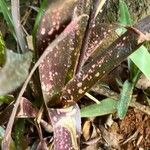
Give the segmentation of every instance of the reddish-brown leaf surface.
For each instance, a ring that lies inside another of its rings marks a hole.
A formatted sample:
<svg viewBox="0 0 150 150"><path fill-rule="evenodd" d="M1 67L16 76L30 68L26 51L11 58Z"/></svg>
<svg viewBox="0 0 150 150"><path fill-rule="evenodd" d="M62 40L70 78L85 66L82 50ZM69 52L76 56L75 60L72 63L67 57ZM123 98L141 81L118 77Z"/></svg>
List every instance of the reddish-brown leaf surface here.
<svg viewBox="0 0 150 150"><path fill-rule="evenodd" d="M77 0L57 0L55 1L51 1L49 4L48 8L44 14L40 22L38 30L36 37L36 48L39 54L42 54L43 52L52 41L62 32L69 23L71 20L74 8L76 6Z"/></svg>
<svg viewBox="0 0 150 150"><path fill-rule="evenodd" d="M54 135L54 149L57 150L62 150L75 149L79 149L79 145L80 141L79 139L81 132L81 121L80 110L77 104L75 104L67 108L61 109L49 109L49 112L51 119L53 127Z"/></svg>
<svg viewBox="0 0 150 150"><path fill-rule="evenodd" d="M75 101L80 99L95 83L112 70L118 65L134 51L143 43L139 43L139 38L143 37L145 37L144 33L135 30L131 28L124 34L119 38L112 43L109 47L98 56L92 60L89 64L85 65L82 69L66 86L63 91L63 95L62 93L64 99L68 100L70 99ZM144 20L141 20L140 25L137 25L137 28L141 28L142 25L145 33L150 31L150 24L149 26L145 25L144 27L145 22L145 18ZM148 16L147 19L150 19L150 16Z"/></svg>

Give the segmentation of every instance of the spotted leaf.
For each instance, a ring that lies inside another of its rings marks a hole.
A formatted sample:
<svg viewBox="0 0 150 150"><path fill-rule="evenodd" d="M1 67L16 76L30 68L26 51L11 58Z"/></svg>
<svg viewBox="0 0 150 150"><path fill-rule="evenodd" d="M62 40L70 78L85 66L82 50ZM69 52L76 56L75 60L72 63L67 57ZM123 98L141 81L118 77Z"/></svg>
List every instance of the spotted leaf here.
<svg viewBox="0 0 150 150"><path fill-rule="evenodd" d="M115 31L115 29L118 27L115 25L110 25L103 23L99 23L101 24L94 24L93 28L92 26L91 28L89 38L87 42L85 44L85 48L84 46L85 51L84 56L80 58L81 60L80 68L82 68L82 66L86 63L84 62L88 63L92 59L97 56L104 51L105 51L105 49L109 47L111 43L112 44L118 37L118 36Z"/></svg>
<svg viewBox="0 0 150 150"><path fill-rule="evenodd" d="M49 44L50 43L55 39L55 37L59 35L69 23L70 23L74 8L76 6L77 0L57 0L55 1L51 1L46 11L41 19L40 23L36 37L36 47L39 53L39 54L43 53L43 52Z"/></svg>
<svg viewBox="0 0 150 150"><path fill-rule="evenodd" d="M98 13L96 17L95 18L95 14L97 10L99 5L98 6L98 1L93 1L91 10L90 19L88 23L88 25L86 31L87 31L83 41L84 43L81 51L80 58L77 69L77 73L78 72L80 71L87 60L90 61L89 58L89 57L92 58L96 55L98 55L104 50L118 37L115 31L115 30L117 27L117 25L109 25L105 23L102 23L102 19L103 13L101 12Z"/></svg>
<svg viewBox="0 0 150 150"><path fill-rule="evenodd" d="M81 132L81 121L80 110L77 104L75 104L67 108L61 109L49 109L49 111L53 128L54 134L54 150L62 150L75 149L79 149L79 144L80 140L79 139Z"/></svg>
<svg viewBox="0 0 150 150"><path fill-rule="evenodd" d="M141 29L142 27L143 34L141 31L133 29L128 29L128 31L120 37L113 42L107 49L98 56L92 60L89 64L85 65L79 73L71 80L70 81L63 90L63 98L67 100L72 100L76 101L83 97L85 93L86 92L99 80L101 79L118 65L134 51L145 41L147 36L146 36L145 32L150 32L150 23L149 25L145 24L146 22L146 18L150 20L150 16L149 16L138 23L135 27L136 28ZM142 42L141 40L139 41L142 37Z"/></svg>
<svg viewBox="0 0 150 150"><path fill-rule="evenodd" d="M87 21L89 17L85 14L82 15L74 19L57 38L57 39L52 42L47 48L46 50L48 54L43 60L39 67L40 78L41 80L41 85L43 93L44 98L46 102L51 102L51 104L56 104L59 99L59 95L62 88L68 79L67 80L67 76L72 76L74 71L74 68L76 64L76 61L75 61L79 54L82 42L82 40L86 26Z"/></svg>

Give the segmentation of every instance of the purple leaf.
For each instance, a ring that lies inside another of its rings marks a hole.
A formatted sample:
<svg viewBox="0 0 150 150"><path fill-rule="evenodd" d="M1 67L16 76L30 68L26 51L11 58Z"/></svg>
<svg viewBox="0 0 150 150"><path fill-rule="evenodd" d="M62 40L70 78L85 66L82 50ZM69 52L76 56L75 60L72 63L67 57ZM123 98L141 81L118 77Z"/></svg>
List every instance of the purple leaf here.
<svg viewBox="0 0 150 150"><path fill-rule="evenodd" d="M101 79L118 65L142 44L147 38L146 34L144 34L145 32L149 32L150 30L150 23L148 27L145 23L145 19L140 22L140 26L137 24L134 28L129 28L128 31L119 38L114 42L98 56L91 61L91 62L84 66L80 72L71 80L70 81L62 91L62 95L65 100L69 100L78 101L97 81ZM142 28L145 29L143 33L139 31L135 29L137 25L140 30L142 26ZM141 39L142 37L142 43L139 43L139 39ZM150 16L146 18L150 20Z"/></svg>
<svg viewBox="0 0 150 150"><path fill-rule="evenodd" d="M59 109L49 109L49 113L50 115L53 128L54 134L54 150L64 150L75 149L79 149L79 140L81 132L81 121L80 110L77 104L75 104L67 108Z"/></svg>
<svg viewBox="0 0 150 150"><path fill-rule="evenodd" d="M80 71L86 61L90 58L88 57L92 58L97 56L101 53L113 43L118 37L117 32L116 34L115 29L119 26L115 25L110 25L103 23L93 23L91 27L89 32L90 32L88 39L83 48L83 52L80 58L80 69L79 69Z"/></svg>
<svg viewBox="0 0 150 150"><path fill-rule="evenodd" d="M42 54L45 49L46 49L49 44L50 43L62 32L69 23L71 20L72 14L75 6L77 2L77 0L59 0L51 2L50 1L50 6L48 6L48 8L44 14L41 20L37 34L36 39L36 47L40 55L41 54Z"/></svg>
<svg viewBox="0 0 150 150"><path fill-rule="evenodd" d="M19 109L17 114L17 118L35 118L37 116L38 112L38 110L37 109L33 107L32 103L27 99L24 97L22 97L20 101L20 104Z"/></svg>
<svg viewBox="0 0 150 150"><path fill-rule="evenodd" d="M39 70L41 82L41 85L43 93L44 98L47 104L47 102L49 102L56 104L59 102L59 96L60 92L67 81L67 76L71 78L74 73L74 69L76 65L76 60L79 55L80 50L82 42L83 34L85 30L88 17L87 15L83 15L74 19L57 38L57 39L52 42L47 48L46 50L48 54L39 66ZM51 100L51 97L55 97L53 102Z"/></svg>

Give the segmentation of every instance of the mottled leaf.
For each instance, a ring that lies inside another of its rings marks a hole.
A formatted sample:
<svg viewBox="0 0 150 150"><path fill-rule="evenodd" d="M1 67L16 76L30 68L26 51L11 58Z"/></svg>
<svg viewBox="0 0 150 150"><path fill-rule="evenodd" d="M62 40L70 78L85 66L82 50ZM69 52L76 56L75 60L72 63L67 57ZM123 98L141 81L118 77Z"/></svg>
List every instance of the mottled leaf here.
<svg viewBox="0 0 150 150"><path fill-rule="evenodd" d="M103 100L99 103L101 104L93 104L88 106L81 109L81 117L93 117L105 115L110 114L116 112L117 108L117 101L109 98Z"/></svg>
<svg viewBox="0 0 150 150"><path fill-rule="evenodd" d="M57 1L53 1L49 4L48 8L44 14L39 25L39 26L36 37L36 49L38 50L39 54L43 53L43 52L49 44L50 43L55 39L55 37L59 35L69 23L71 20L71 19L75 5L77 2L77 0L55 0Z"/></svg>
<svg viewBox="0 0 150 150"><path fill-rule="evenodd" d="M135 84L131 83L127 80L128 81L125 81L122 88L122 93L121 91L119 102L118 100L117 113L119 118L122 119L124 118L126 114L130 103L132 98L132 96L134 85Z"/></svg>
<svg viewBox="0 0 150 150"><path fill-rule="evenodd" d="M85 29L88 17L87 15L83 14L83 15L76 18L68 25L62 33L62 34L57 37L57 39L52 42L45 51L49 52L48 53L48 54L40 65L39 67L39 71L41 80L41 84L44 97L46 103L49 102L56 104L59 99L59 95L62 88L69 78L71 78L74 72L74 69L76 65L76 58L77 60L79 54L83 36ZM52 102L50 97L54 97L54 101Z"/></svg>
<svg viewBox="0 0 150 150"><path fill-rule="evenodd" d="M32 104L29 100L24 97L22 97L20 101L20 104L17 115L17 118L35 118L37 116L38 112L38 111Z"/></svg>
<svg viewBox="0 0 150 150"><path fill-rule="evenodd" d="M148 27L146 23L145 25L145 20L144 18L141 22L140 20L140 26L137 24L135 27L141 28L142 25L144 27L141 29L145 29L143 33L141 32L136 31L132 28L130 29L114 42L101 54L97 57L92 60L89 64L85 65L82 69L66 86L63 91L62 95L64 99L68 100L72 100L76 101L83 97L85 93L86 92L99 80L104 76L107 74L118 65L134 51L141 46L142 43L138 41L143 37L144 37L142 42L144 42L144 40L147 40L144 33L150 31L150 23ZM150 15L146 18L150 20Z"/></svg>
<svg viewBox="0 0 150 150"><path fill-rule="evenodd" d="M7 49L6 56L6 62L4 66L0 71L0 95L4 95L15 90L17 88L24 82L28 74L28 69L29 71L30 64L32 60L32 53L30 52L28 52L24 54L19 54L12 52L14 51L8 50Z"/></svg>
<svg viewBox="0 0 150 150"><path fill-rule="evenodd" d="M85 44L83 48L84 50L85 48L85 51L83 55L80 59L81 59L80 66L82 67L86 61L91 61L87 59L89 59L89 56L91 60L92 59L97 56L104 51L105 51L105 49L109 47L111 43L112 44L118 37L118 36L115 31L116 27L117 28L119 27L116 25L110 25L103 23L96 23L96 24L94 23L92 27L90 29L90 34L88 40Z"/></svg>
<svg viewBox="0 0 150 150"><path fill-rule="evenodd" d="M81 132L81 121L80 110L77 104L73 104L73 105L67 108L59 109L49 109L49 113L50 115L53 128L54 134L54 150L62 150L75 149L79 149L79 145L80 141L79 140Z"/></svg>
<svg viewBox="0 0 150 150"><path fill-rule="evenodd" d="M92 57L91 55L94 51L96 56L97 55L99 55L96 53L101 53L102 49L108 47L111 42L115 40L116 33L114 31L112 35L112 32L114 28L110 24L110 26L107 24L103 24L102 21L102 15L103 15L100 11L97 15L97 17L95 17L95 14L98 9L99 3L98 1L93 1L89 4L91 4L91 11L88 23L86 30L86 31L83 42L82 48L80 54L80 58L78 64L77 71L75 72L78 72L83 69L82 68L84 64L90 56ZM100 48L99 48L98 52L97 50L98 47L101 47L101 51ZM107 41L106 39L107 37Z"/></svg>

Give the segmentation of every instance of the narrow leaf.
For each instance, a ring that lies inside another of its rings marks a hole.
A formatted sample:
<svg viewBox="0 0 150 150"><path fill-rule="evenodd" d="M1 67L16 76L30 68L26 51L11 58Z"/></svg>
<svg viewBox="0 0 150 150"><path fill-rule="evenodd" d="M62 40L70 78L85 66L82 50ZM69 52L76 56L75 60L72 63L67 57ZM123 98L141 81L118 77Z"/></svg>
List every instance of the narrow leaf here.
<svg viewBox="0 0 150 150"><path fill-rule="evenodd" d="M101 104L93 104L88 106L81 109L81 117L93 117L105 115L110 114L116 112L117 108L117 101L109 98L103 100L99 103Z"/></svg>
<svg viewBox="0 0 150 150"><path fill-rule="evenodd" d="M128 81L125 81L124 85L123 83L122 91L120 95L120 100L119 98L117 109L117 113L119 118L122 119L124 118L126 114L130 103L132 98L132 96L134 85Z"/></svg>
<svg viewBox="0 0 150 150"><path fill-rule="evenodd" d="M36 35L39 25L41 19L43 15L47 4L47 0L43 0L38 11L38 13L36 17L34 25L32 35L33 35L34 43L35 41Z"/></svg>
<svg viewBox="0 0 150 150"><path fill-rule="evenodd" d="M132 25L133 23L133 22L130 15L128 8L128 7L124 1L125 0L119 0L119 13L118 11L119 15L118 19L119 18L118 20L120 24L125 25ZM122 27L119 28L115 31L119 34L118 35L124 34L122 33L126 32L126 29Z"/></svg>
<svg viewBox="0 0 150 150"><path fill-rule="evenodd" d="M25 133L26 131L25 128L26 130L25 125L25 120L23 119L18 119L15 124L15 134L14 132L15 141L16 149L21 150L27 149L28 145L27 147L27 139L25 137Z"/></svg>
<svg viewBox="0 0 150 150"><path fill-rule="evenodd" d="M125 2L123 1L125 0L119 0L119 22L124 25L132 25L133 23L133 22L130 15L128 8Z"/></svg>
<svg viewBox="0 0 150 150"><path fill-rule="evenodd" d="M28 74L28 72L32 59L32 53L30 52L28 52L24 54L19 54L12 52L14 51L8 50L7 49L6 56L6 62L4 66L0 71L0 95L4 95L15 90L17 88L24 82Z"/></svg>
<svg viewBox="0 0 150 150"><path fill-rule="evenodd" d="M1 32L0 33L0 68L5 62L5 46L3 38Z"/></svg>
<svg viewBox="0 0 150 150"><path fill-rule="evenodd" d="M118 65L134 51L140 47L142 43L139 43L140 34L135 31L131 29L130 31L130 29L125 33L106 49L103 53L93 60L88 64L84 66L80 72L71 80L70 81L63 90L63 92L62 94L64 99L69 100L71 99L72 100L76 101L83 97L86 92L99 80L107 74ZM142 29L146 29L145 32L149 32L150 30L150 24L148 27L145 23L145 19L144 18L141 22L140 20L140 26L136 25L135 27L137 27L141 28L141 26L143 26ZM147 19L150 19L150 16L148 16Z"/></svg>
<svg viewBox="0 0 150 150"><path fill-rule="evenodd" d="M47 55L39 66L39 71L41 80L41 84L44 97L46 103L51 101L52 104L56 104L59 99L59 95L62 88L67 81L68 79L72 77L74 73L74 69L76 65L76 59L78 58L82 42L82 40L84 33L88 17L87 15L83 15L76 18L67 26L60 36L50 44L46 50L47 52L48 50L48 55ZM52 103L52 97L54 98Z"/></svg>
<svg viewBox="0 0 150 150"><path fill-rule="evenodd" d="M17 39L15 31L14 26L14 25L11 14L9 10L5 0L0 0L0 8L3 14L5 20L10 30L10 31L14 37L15 39L16 41Z"/></svg>
<svg viewBox="0 0 150 150"><path fill-rule="evenodd" d="M50 3L42 18L41 19L38 29L36 37L36 49L37 49L39 54L42 54L45 49L46 49L50 42L51 43L55 38L55 36L58 36L70 22L71 20L72 15L75 5L77 1L77 0L59 0L51 2Z"/></svg>

